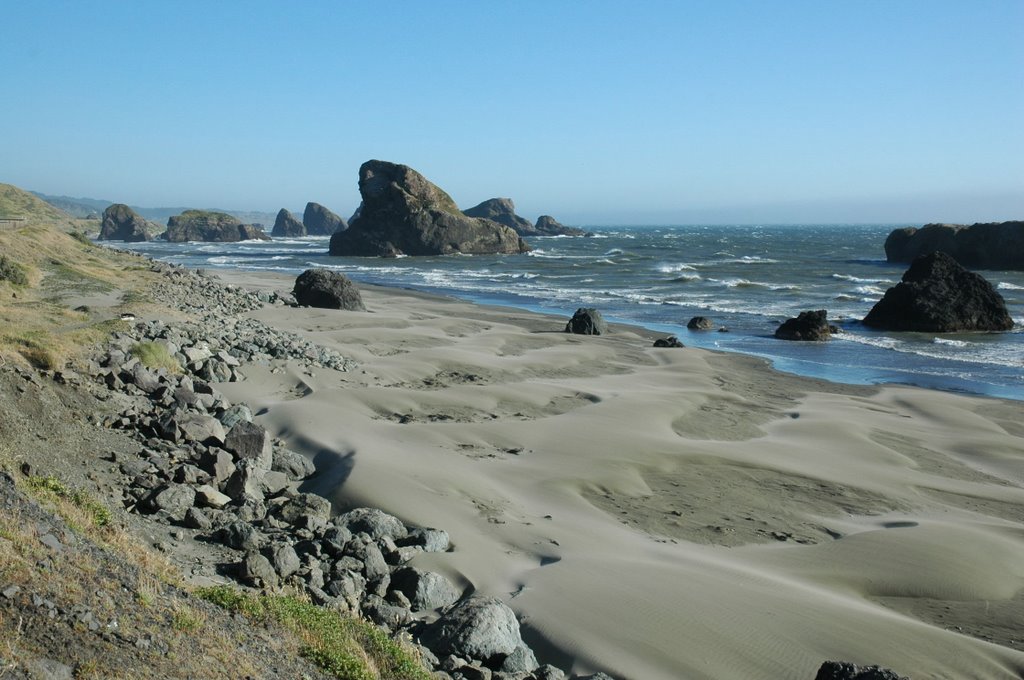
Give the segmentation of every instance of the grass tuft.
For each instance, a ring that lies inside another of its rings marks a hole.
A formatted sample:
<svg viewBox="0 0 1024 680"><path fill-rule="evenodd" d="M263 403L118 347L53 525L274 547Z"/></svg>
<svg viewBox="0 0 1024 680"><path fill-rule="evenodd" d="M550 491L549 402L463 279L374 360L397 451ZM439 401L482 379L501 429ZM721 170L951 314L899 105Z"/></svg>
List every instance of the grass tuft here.
<svg viewBox="0 0 1024 680"><path fill-rule="evenodd" d="M7 281L12 284L18 286L24 286L28 285L29 281L27 273L24 267L20 264L10 259L3 255L0 255L0 281Z"/></svg>
<svg viewBox="0 0 1024 680"><path fill-rule="evenodd" d="M182 368L178 361L170 354L165 346L155 342L147 341L133 345L130 349L130 353L134 356L145 366L149 368L156 369L163 368L173 373L181 372Z"/></svg>
<svg viewBox="0 0 1024 680"><path fill-rule="evenodd" d="M323 608L293 596L279 595L249 595L229 586L215 586L197 591L197 595L232 612L237 612L257 621L275 621L300 637L303 643L301 653L329 673L342 680L427 680L431 677L412 651L391 639L382 631L370 623Z"/></svg>
<svg viewBox="0 0 1024 680"><path fill-rule="evenodd" d="M30 476L24 481L28 491L39 500L50 502L71 526L81 532L87 529L103 529L111 524L113 517L111 511L88 493L70 488L52 476ZM70 511L68 506L78 511Z"/></svg>

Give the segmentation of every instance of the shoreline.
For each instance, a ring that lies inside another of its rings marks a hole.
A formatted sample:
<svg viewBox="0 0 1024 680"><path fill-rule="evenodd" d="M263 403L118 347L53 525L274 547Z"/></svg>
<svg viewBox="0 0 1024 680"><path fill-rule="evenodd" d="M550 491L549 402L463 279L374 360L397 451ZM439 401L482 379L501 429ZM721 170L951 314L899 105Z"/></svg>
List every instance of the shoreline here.
<svg viewBox="0 0 1024 680"><path fill-rule="evenodd" d="M1024 656L1010 648L992 646L894 612L911 609L919 591L950 607L960 627L990 638L998 634L957 597L967 578L995 588L988 595L1020 590L1018 577L997 578L963 553L1003 552L1024 557L1024 545L997 537L1019 520L1000 503L1024 501L1019 452L1022 433L1012 425L1018 402L902 386L850 386L777 372L763 359L691 348L654 350L648 329L615 325L611 334L595 338L562 334L563 320L517 309L480 305L417 291L360 285L369 313L280 307L252 314L354 358L361 366L354 375L259 374L231 389L248 392L263 424L320 464L350 456L351 467L341 488L318 488L340 506L373 505L415 523L443 527L451 533L456 552L425 564L480 593L503 595L522 618L529 643L573 664L574 670L600 669L624 677L807 677L827 657L887 665L905 673L989 669L978 677L1011 677L998 668L1024 667ZM226 283L273 288L291 279L241 272L223 277ZM958 572L906 573L906 564L944 564L952 553ZM779 625L795 648L777 651L770 629ZM886 649L886 640L910 635L909 650ZM700 631L678 612L706 611ZM644 631L645 642L619 638L623 629ZM735 615L752 606L749 620L737 626ZM845 643L851 625L861 631Z"/></svg>

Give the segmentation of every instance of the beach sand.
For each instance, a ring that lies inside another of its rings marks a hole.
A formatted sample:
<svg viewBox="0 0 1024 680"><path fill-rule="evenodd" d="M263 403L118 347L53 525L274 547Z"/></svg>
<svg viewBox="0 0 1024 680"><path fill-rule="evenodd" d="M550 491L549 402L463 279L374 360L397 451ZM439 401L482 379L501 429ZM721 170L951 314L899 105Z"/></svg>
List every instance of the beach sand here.
<svg viewBox="0 0 1024 680"><path fill-rule="evenodd" d="M455 550L417 557L415 564L446 573L469 590L500 597L520 615L525 638L544 660L578 672L602 670L622 679L809 679L825 659L884 665L914 678L1019 678L1024 670L1024 407L1020 403L905 387L862 387L831 384L775 372L759 359L695 349L654 349L652 332L619 326L603 337L563 334L565 319L398 290L361 286L367 313L269 306L252 315L341 352L361 365L353 372L247 367L247 381L220 385L230 399L250 402L261 424L315 461L320 471L307 488L330 497L337 507L377 506L411 523L448 530ZM292 277L224 271L222 279L252 288L290 291Z"/></svg>

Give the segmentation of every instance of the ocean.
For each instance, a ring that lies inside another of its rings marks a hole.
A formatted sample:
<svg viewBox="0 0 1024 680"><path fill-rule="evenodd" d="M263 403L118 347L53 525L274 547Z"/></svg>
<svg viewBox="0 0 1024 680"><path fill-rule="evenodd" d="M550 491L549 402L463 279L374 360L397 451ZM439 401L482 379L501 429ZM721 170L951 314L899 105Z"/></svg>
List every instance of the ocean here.
<svg viewBox="0 0 1024 680"><path fill-rule="evenodd" d="M860 320L889 287L897 284L907 265L886 263L883 246L887 234L899 225L712 225L587 227L592 237L544 237L528 239L534 251L521 255L406 257L396 259L329 257L327 236L234 243L147 243L115 244L169 262L210 269L228 268L298 274L310 267L327 267L344 273L355 281L440 293L481 303L504 305L568 317L579 307L596 307L608 320L633 324L678 337L685 345L753 355L767 359L779 370L841 383L864 384L894 383L1024 400L1024 271L979 271L1004 298L1016 325L1012 331L1001 333L932 334L879 332L862 327ZM778 323L804 310L824 309L842 332L826 343L786 342L771 337ZM728 332L686 330L688 319L700 314Z"/></svg>

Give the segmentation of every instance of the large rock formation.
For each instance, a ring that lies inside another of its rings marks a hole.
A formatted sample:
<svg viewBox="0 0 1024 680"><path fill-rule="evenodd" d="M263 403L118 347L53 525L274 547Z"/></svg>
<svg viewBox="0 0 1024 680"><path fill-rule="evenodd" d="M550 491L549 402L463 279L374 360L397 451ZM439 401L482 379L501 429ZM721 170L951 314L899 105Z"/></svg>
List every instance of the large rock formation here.
<svg viewBox="0 0 1024 680"><path fill-rule="evenodd" d="M590 234L584 230L573 227L568 227L562 224L549 215L542 215L538 219L534 229L534 235L543 236L557 236L561 235L570 236L586 236Z"/></svg>
<svg viewBox="0 0 1024 680"><path fill-rule="evenodd" d="M350 279L343 274L322 268L308 269L296 278L293 293L298 304L312 307L358 311L365 311L365 307L362 301L359 291Z"/></svg>
<svg viewBox="0 0 1024 680"><path fill-rule="evenodd" d="M308 235L332 235L336 232L346 230L348 226L344 219L320 204L313 202L307 202L302 221Z"/></svg>
<svg viewBox="0 0 1024 680"><path fill-rule="evenodd" d="M839 330L835 327L828 324L826 310L802 311L797 317L786 319L776 330L773 336L779 339L797 341L822 341L830 339L831 335Z"/></svg>
<svg viewBox="0 0 1024 680"><path fill-rule="evenodd" d="M1024 220L998 223L977 223L970 226L946 224L928 224L921 228L907 228L897 229L890 233L885 243L886 259L891 262L911 262L920 256L938 251L947 253L963 266L972 268L1024 270Z"/></svg>
<svg viewBox="0 0 1024 680"><path fill-rule="evenodd" d="M117 240L130 242L150 241L155 233L159 233L160 227L144 219L125 204L112 204L104 210L99 238L101 240Z"/></svg>
<svg viewBox="0 0 1024 680"><path fill-rule="evenodd" d="M231 215L221 212L197 210L187 210L180 214L169 218L166 232L161 237L172 242L199 241L226 242L235 242L245 240L270 240L261 228L245 224Z"/></svg>
<svg viewBox="0 0 1024 680"><path fill-rule="evenodd" d="M945 253L937 252L918 257L904 274L900 283L889 289L863 320L864 325L881 329L896 331L947 332L992 330L998 331L1011 329L1014 325L1001 295L981 276L967 270Z"/></svg>
<svg viewBox="0 0 1024 680"><path fill-rule="evenodd" d="M277 214L271 234L274 237L298 237L305 236L307 233L305 226L297 220L292 215L287 209L283 208Z"/></svg>
<svg viewBox="0 0 1024 680"><path fill-rule="evenodd" d="M408 166L371 159L360 167L359 186L362 202L348 229L331 236L330 255L371 256L467 254L520 253L528 251L530 247L509 227L486 219L466 217L458 208L449 195Z"/></svg>
<svg viewBox="0 0 1024 680"><path fill-rule="evenodd" d="M492 198L462 212L467 216L492 220L513 228L519 235L528 235L534 232L534 226L530 221L516 214L513 201L509 198Z"/></svg>

